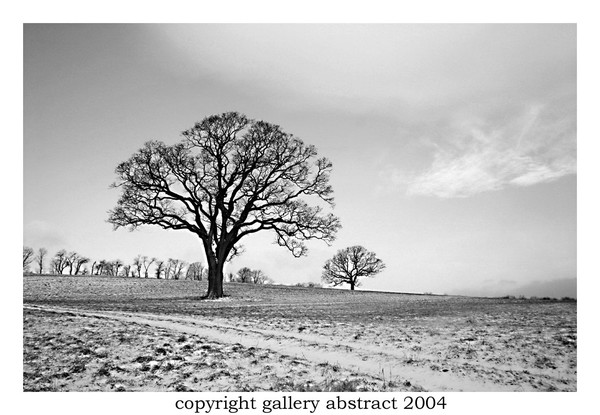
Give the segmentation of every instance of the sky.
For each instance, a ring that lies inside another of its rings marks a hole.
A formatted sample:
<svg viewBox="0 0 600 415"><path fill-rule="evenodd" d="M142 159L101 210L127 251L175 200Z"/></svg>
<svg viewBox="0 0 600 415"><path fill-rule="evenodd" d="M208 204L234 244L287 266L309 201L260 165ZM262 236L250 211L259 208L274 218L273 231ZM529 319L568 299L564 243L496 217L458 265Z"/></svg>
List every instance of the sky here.
<svg viewBox="0 0 600 415"><path fill-rule="evenodd" d="M323 264L340 249L357 243L376 253L388 267L374 278L365 279L361 289L470 295L576 296L577 255L576 26L567 24L500 25L496 24L246 25L29 25L24 28L23 244L36 248L74 250L94 260L119 258L129 264L137 254L194 261L203 259L200 241L193 234L150 227L114 231L106 220L120 193L108 187L115 179L114 168L152 138L172 144L181 140L180 132L209 115L234 110L276 124L318 148L319 154L333 161L334 213L341 219L342 227L333 245L310 241L308 256L298 259L274 243L273 234L258 234L243 241L245 253L226 267L230 273L244 266L261 269L277 283L319 282Z"/></svg>

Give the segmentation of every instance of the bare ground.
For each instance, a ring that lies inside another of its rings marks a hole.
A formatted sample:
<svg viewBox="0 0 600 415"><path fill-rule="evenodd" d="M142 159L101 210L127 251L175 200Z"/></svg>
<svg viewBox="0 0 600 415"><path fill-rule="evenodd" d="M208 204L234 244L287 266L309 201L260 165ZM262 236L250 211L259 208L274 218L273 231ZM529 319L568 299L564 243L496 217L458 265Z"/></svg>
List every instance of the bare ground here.
<svg viewBox="0 0 600 415"><path fill-rule="evenodd" d="M231 285L232 297L221 301L205 302L189 295L189 287L201 288L196 282L67 277L32 277L24 281L24 390L163 390L230 391L375 390L558 391L576 391L576 303L513 301L448 297L398 295L381 293L349 293L337 291Z"/></svg>
<svg viewBox="0 0 600 415"><path fill-rule="evenodd" d="M248 337L241 342L217 342L214 338L226 339L226 333L215 330L201 330L194 324L182 324L177 322L144 318L116 313L104 314L33 307L26 307L24 314L25 341L24 364L24 391L292 391L395 390L397 385L363 374L357 374L335 363L311 361L293 354L279 353L269 348L248 346ZM400 389L418 391L423 389L406 381Z"/></svg>

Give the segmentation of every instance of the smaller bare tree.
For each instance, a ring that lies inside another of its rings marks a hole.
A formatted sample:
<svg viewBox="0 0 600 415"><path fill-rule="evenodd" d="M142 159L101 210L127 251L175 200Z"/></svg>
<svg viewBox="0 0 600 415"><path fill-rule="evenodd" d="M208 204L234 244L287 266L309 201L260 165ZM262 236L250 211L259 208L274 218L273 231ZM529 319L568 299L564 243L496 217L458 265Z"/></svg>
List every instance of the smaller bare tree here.
<svg viewBox="0 0 600 415"><path fill-rule="evenodd" d="M112 275L115 276L119 276L119 270L123 265L123 261L119 260L121 259L117 259L113 261L112 261L111 265L112 271Z"/></svg>
<svg viewBox="0 0 600 415"><path fill-rule="evenodd" d="M257 284L266 284L271 282L270 278L261 270L252 270L251 273L251 279L252 283Z"/></svg>
<svg viewBox="0 0 600 415"><path fill-rule="evenodd" d="M66 250L62 249L56 253L52 261L51 267L54 274L63 274L64 270L68 267L69 263L68 262L68 258Z"/></svg>
<svg viewBox="0 0 600 415"><path fill-rule="evenodd" d="M176 259L172 259L170 258L168 262L169 262L169 266L168 267L170 271L172 280L173 279L178 280L181 278L183 269L186 265L187 264L183 261Z"/></svg>
<svg viewBox="0 0 600 415"><path fill-rule="evenodd" d="M165 266L164 268L165 261L157 259L156 264L155 272L155 276L157 279L161 279L161 274L162 276L165 270Z"/></svg>
<svg viewBox="0 0 600 415"><path fill-rule="evenodd" d="M73 251L68 254L66 258L67 264L68 269L69 267L69 275L77 275L80 273L82 266L90 261L90 259L83 256Z"/></svg>
<svg viewBox="0 0 600 415"><path fill-rule="evenodd" d="M75 269L75 265L76 261L79 256L80 255L73 251L69 253L68 254L66 258L67 264L68 269L69 267L69 275L73 275L73 270Z"/></svg>
<svg viewBox="0 0 600 415"><path fill-rule="evenodd" d="M96 270L96 275L104 275L108 274L110 266L109 267L109 262L103 259L98 262Z"/></svg>
<svg viewBox="0 0 600 415"><path fill-rule="evenodd" d="M168 258L165 265L165 270L164 275L165 273L165 279L170 279L171 277L171 271L173 267L174 261L172 258Z"/></svg>
<svg viewBox="0 0 600 415"><path fill-rule="evenodd" d="M157 260L154 257L149 259L147 256L142 256L141 258L141 262L144 269L144 277L147 278L148 278L149 274L149 267Z"/></svg>
<svg viewBox="0 0 600 415"><path fill-rule="evenodd" d="M250 283L252 280L252 270L248 267L244 267L240 269L239 269L237 273L236 281L238 282L245 283Z"/></svg>
<svg viewBox="0 0 600 415"><path fill-rule="evenodd" d="M88 263L90 260L89 258L81 256L78 256L75 260L75 269L74 273L75 275L79 275L82 271L82 266L83 268L84 264Z"/></svg>
<svg viewBox="0 0 600 415"><path fill-rule="evenodd" d="M29 267L32 262L33 262L34 258L34 252L33 248L24 246L23 249L23 271L29 271Z"/></svg>
<svg viewBox="0 0 600 415"><path fill-rule="evenodd" d="M204 265L200 262L192 262L188 267L186 274L186 279L196 280L201 281L203 278Z"/></svg>
<svg viewBox="0 0 600 415"><path fill-rule="evenodd" d="M378 273L385 268L385 264L381 260L377 258L375 253L368 251L363 247L358 245L343 249L338 251L334 257L326 262L323 268L322 280L327 283L337 286L343 284L349 284L352 291L361 284L357 278L364 277L370 277Z"/></svg>
<svg viewBox="0 0 600 415"><path fill-rule="evenodd" d="M130 272L131 268L131 265L123 265L122 270L122 276L127 277L129 277Z"/></svg>
<svg viewBox="0 0 600 415"><path fill-rule="evenodd" d="M143 266L143 261L141 255L138 255L134 258L133 263L134 270L137 271L137 277L140 278L141 278L141 270Z"/></svg>
<svg viewBox="0 0 600 415"><path fill-rule="evenodd" d="M39 248L35 259L38 267L38 270L39 274L43 274L44 266L44 260L46 257L48 252L47 249L42 247L43 248Z"/></svg>

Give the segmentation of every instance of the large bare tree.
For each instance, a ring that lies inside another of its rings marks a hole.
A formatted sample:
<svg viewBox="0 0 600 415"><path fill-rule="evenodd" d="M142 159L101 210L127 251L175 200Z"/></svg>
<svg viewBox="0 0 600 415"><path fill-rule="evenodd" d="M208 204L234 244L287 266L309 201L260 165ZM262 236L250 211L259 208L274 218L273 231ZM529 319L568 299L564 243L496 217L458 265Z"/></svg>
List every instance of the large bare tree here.
<svg viewBox="0 0 600 415"><path fill-rule="evenodd" d="M357 278L364 277L370 277L382 271L385 267L383 261L376 257L376 253L368 251L363 246L353 246L340 250L330 259L324 264L322 277L323 281L334 286L345 284L349 284L352 291L361 284Z"/></svg>
<svg viewBox="0 0 600 415"><path fill-rule="evenodd" d="M317 158L317 150L291 134L284 132L279 126L262 121L254 121L235 111L205 118L183 133L183 140L171 146L159 141L150 141L128 159L116 167L117 181L112 185L123 190L116 206L109 213L109 221L115 228L124 227L134 229L142 225L156 225L166 229L185 230L197 234L203 246L208 265L208 286L207 299L223 297L223 268L226 261L239 252L240 242L245 236L262 231L272 231L278 244L288 249L296 257L306 254L305 240L316 239L331 243L340 225L339 219L332 214L323 212L323 205L333 206L333 191L328 179L333 165L325 158ZM310 199L319 202L309 206Z"/></svg>

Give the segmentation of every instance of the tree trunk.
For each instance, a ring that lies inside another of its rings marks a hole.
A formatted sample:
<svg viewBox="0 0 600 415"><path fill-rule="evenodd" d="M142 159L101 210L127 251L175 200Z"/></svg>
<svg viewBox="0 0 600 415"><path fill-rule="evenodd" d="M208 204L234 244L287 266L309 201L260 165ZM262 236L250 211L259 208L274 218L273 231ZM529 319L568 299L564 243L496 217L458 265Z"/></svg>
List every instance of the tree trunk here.
<svg viewBox="0 0 600 415"><path fill-rule="evenodd" d="M224 261L220 261L213 255L208 255L208 290L205 299L217 299L223 297L223 271Z"/></svg>

